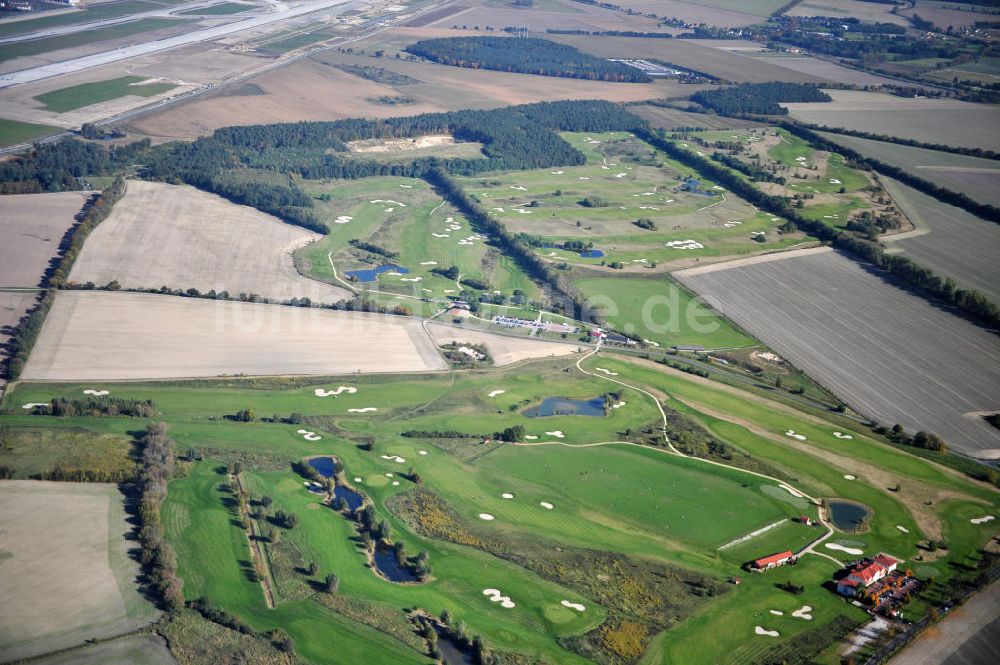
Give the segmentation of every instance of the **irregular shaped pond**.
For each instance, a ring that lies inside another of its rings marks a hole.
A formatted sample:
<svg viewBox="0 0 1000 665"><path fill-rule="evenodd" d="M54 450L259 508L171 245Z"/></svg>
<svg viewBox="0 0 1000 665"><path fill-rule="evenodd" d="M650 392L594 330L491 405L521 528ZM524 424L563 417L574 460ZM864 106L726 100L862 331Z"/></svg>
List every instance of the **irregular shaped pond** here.
<svg viewBox="0 0 1000 665"><path fill-rule="evenodd" d="M339 485L335 485L334 494L335 498L343 498L350 510L353 511L359 508L363 505L363 495L347 487ZM309 465L325 478L329 478L334 476L337 469L337 464L333 457L317 457L309 459Z"/></svg>
<svg viewBox="0 0 1000 665"><path fill-rule="evenodd" d="M871 514L870 510L867 506L854 502L839 499L827 500L827 507L830 520L836 528L846 532L853 532L861 529Z"/></svg>
<svg viewBox="0 0 1000 665"><path fill-rule="evenodd" d="M594 249L590 249L579 252L579 256L583 258L600 258L605 256L605 254L602 250Z"/></svg>
<svg viewBox="0 0 1000 665"><path fill-rule="evenodd" d="M391 581L396 582L415 582L419 580L410 569L405 565L400 563L393 548L381 544L376 547L374 558L374 564L377 570L385 577Z"/></svg>
<svg viewBox="0 0 1000 665"><path fill-rule="evenodd" d="M349 278L359 282L375 282L380 274L388 272L397 272L401 274L407 274L411 271L405 267L395 264L384 264L375 268L369 269L363 269L348 271L345 273Z"/></svg>
<svg viewBox="0 0 1000 665"><path fill-rule="evenodd" d="M600 417L605 415L605 396L601 395L590 399L579 400L562 397L549 397L539 404L524 411L523 415L529 418L545 417L559 415L572 415Z"/></svg>

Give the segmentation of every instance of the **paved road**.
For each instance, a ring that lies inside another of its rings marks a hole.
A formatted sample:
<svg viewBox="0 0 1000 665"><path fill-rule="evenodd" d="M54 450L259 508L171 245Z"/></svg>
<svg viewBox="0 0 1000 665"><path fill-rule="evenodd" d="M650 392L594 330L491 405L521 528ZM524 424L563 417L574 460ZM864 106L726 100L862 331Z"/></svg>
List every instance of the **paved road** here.
<svg viewBox="0 0 1000 665"><path fill-rule="evenodd" d="M285 10L251 17L246 19L162 39L146 42L108 51L10 73L0 76L0 89L84 70L165 50L200 42L212 40L238 32L245 31L310 13L353 2L355 0L314 0Z"/></svg>
<svg viewBox="0 0 1000 665"><path fill-rule="evenodd" d="M995 582L988 588L976 594L965 604L955 609L937 625L928 629L897 656L890 661L890 665L985 665L1000 662L1000 582Z"/></svg>

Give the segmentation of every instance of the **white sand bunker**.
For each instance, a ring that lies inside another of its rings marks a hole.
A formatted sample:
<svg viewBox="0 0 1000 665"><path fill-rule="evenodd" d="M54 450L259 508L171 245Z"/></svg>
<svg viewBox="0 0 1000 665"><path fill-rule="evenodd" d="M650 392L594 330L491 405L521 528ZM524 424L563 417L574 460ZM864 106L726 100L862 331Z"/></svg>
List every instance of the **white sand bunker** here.
<svg viewBox="0 0 1000 665"><path fill-rule="evenodd" d="M361 483L362 482L362 478L360 477L355 477L354 479L353 477L353 482L357 483Z"/></svg>
<svg viewBox="0 0 1000 665"><path fill-rule="evenodd" d="M783 616L784 613L781 611L775 610L771 609L773 610L769 610L772 615L781 616Z"/></svg>
<svg viewBox="0 0 1000 665"><path fill-rule="evenodd" d="M37 406L47 406L50 404L48 403L27 403L22 406L22 409L32 409Z"/></svg>
<svg viewBox="0 0 1000 665"><path fill-rule="evenodd" d="M979 518L974 518L970 520L971 523L977 525L987 523L995 519L995 516L991 515L987 515Z"/></svg>
<svg viewBox="0 0 1000 665"><path fill-rule="evenodd" d="M564 438L564 434L561 430L557 430L555 431L549 431L545 432L546 435L551 436L558 438Z"/></svg>
<svg viewBox="0 0 1000 665"><path fill-rule="evenodd" d="M110 391L106 390L84 389L82 394L96 396L98 397L108 395Z"/></svg>
<svg viewBox="0 0 1000 665"><path fill-rule="evenodd" d="M510 188L515 190L522 191L526 191L527 189L528 188L522 186L516 185L510 185Z"/></svg>
<svg viewBox="0 0 1000 665"><path fill-rule="evenodd" d="M435 261L424 261L426 262L421 262L420 265L425 266L432 265L436 265L439 263Z"/></svg>
<svg viewBox="0 0 1000 665"><path fill-rule="evenodd" d="M418 282L422 281L422 277L420 276L416 276L418 277L409 278L405 278L405 277L400 279L401 282Z"/></svg>
<svg viewBox="0 0 1000 665"><path fill-rule="evenodd" d="M907 528L900 525L896 525L896 528L903 533L909 534L909 531Z"/></svg>
<svg viewBox="0 0 1000 665"><path fill-rule="evenodd" d="M399 456L393 455L382 455L381 458L385 460L389 460L398 463L405 463L406 461L405 459Z"/></svg>
<svg viewBox="0 0 1000 665"><path fill-rule="evenodd" d="M550 172L550 174L555 175L561 175L565 173L565 171L561 170L556 170L558 171L554 171Z"/></svg>
<svg viewBox="0 0 1000 665"><path fill-rule="evenodd" d="M804 441L808 438L804 435L796 433L794 430L789 429L785 433L786 436L797 439L797 440Z"/></svg>
<svg viewBox="0 0 1000 665"><path fill-rule="evenodd" d="M357 392L357 388L349 386L340 386L334 390L327 390L319 388L314 390L314 394L318 397L338 396L343 393L353 394Z"/></svg>
<svg viewBox="0 0 1000 665"><path fill-rule="evenodd" d="M374 199L374 200L368 201L373 204L388 204L400 207L406 207L406 204L393 200Z"/></svg>
<svg viewBox="0 0 1000 665"><path fill-rule="evenodd" d="M398 481L393 481L392 484L394 486L399 486L400 484L400 482Z"/></svg>
<svg viewBox="0 0 1000 665"><path fill-rule="evenodd" d="M842 182L838 179L831 179L829 180L830 184L842 184Z"/></svg>
<svg viewBox="0 0 1000 665"><path fill-rule="evenodd" d="M314 432L302 429L296 431L298 434L303 435L303 438L308 441L318 441L323 438Z"/></svg>
<svg viewBox="0 0 1000 665"><path fill-rule="evenodd" d="M607 369L599 367L596 367L595 370L603 373L609 376L618 376L618 373L616 372L611 371Z"/></svg>
<svg viewBox="0 0 1000 665"><path fill-rule="evenodd" d="M798 618L806 620L810 620L813 618L811 612L813 608L808 605L804 605L803 607L791 613L792 616Z"/></svg>
<svg viewBox="0 0 1000 665"><path fill-rule="evenodd" d="M505 499L513 499L514 497L515 496L511 493L504 493L500 496Z"/></svg>
<svg viewBox="0 0 1000 665"><path fill-rule="evenodd" d="M496 518L491 514L487 513L481 513L477 516L482 520L487 521L492 521Z"/></svg>
<svg viewBox="0 0 1000 665"><path fill-rule="evenodd" d="M546 509L550 510L554 509L554 505L552 503L544 501L540 501L539 505Z"/></svg>
<svg viewBox="0 0 1000 665"><path fill-rule="evenodd" d="M685 240L676 240L665 243L665 246L673 249L687 250L704 248L704 244L691 239L687 239Z"/></svg>
<svg viewBox="0 0 1000 665"><path fill-rule="evenodd" d="M363 408L352 408L348 409L348 412L355 413L362 413L373 412L377 411L377 407L365 407Z"/></svg>
<svg viewBox="0 0 1000 665"><path fill-rule="evenodd" d="M758 635L773 637L779 637L779 632L777 631L764 629L764 628L758 625L755 628L755 633Z"/></svg>
<svg viewBox="0 0 1000 665"><path fill-rule="evenodd" d="M585 176L581 176L580 175L579 180L589 180L590 178Z"/></svg>
<svg viewBox="0 0 1000 665"><path fill-rule="evenodd" d="M432 233L432 236L439 238L448 238L451 236L448 234L446 234Z"/></svg>
<svg viewBox="0 0 1000 665"><path fill-rule="evenodd" d="M345 224L351 222L353 219L353 217L345 215L341 215L334 219L335 224Z"/></svg>
<svg viewBox="0 0 1000 665"><path fill-rule="evenodd" d="M626 401L619 401L621 402L616 402L612 404L612 408L614 409L618 409L626 405Z"/></svg>
<svg viewBox="0 0 1000 665"><path fill-rule="evenodd" d="M856 476L851 474L844 474L843 477L847 480L856 480Z"/></svg>
<svg viewBox="0 0 1000 665"><path fill-rule="evenodd" d="M534 435L525 435L525 437L523 438L530 440L534 440L538 439L538 436Z"/></svg>
<svg viewBox="0 0 1000 665"><path fill-rule="evenodd" d="M584 612L586 608L581 604L572 602L565 599L561 601L561 605L570 609L575 610L579 612Z"/></svg>
<svg viewBox="0 0 1000 665"><path fill-rule="evenodd" d="M420 455L424 456L428 455L428 452L425 450L421 450L419 451L418 451Z"/></svg>
<svg viewBox="0 0 1000 665"><path fill-rule="evenodd" d="M492 398L505 393L506 391L501 389L497 389L492 391L487 395Z"/></svg>
<svg viewBox="0 0 1000 665"><path fill-rule="evenodd" d="M793 496L797 498L803 498L803 494L796 490L784 484L779 484L779 488L784 490Z"/></svg>
<svg viewBox="0 0 1000 665"><path fill-rule="evenodd" d="M387 477L394 477L394 474L389 472L385 473L384 475Z"/></svg>
<svg viewBox="0 0 1000 665"><path fill-rule="evenodd" d="M853 555L861 555L864 553L862 549L854 548L850 547L846 547L837 543L825 543L825 547L828 549L842 551L848 554Z"/></svg>
<svg viewBox="0 0 1000 665"><path fill-rule="evenodd" d="M499 590L490 588L490 589L483 589L483 595L488 596L491 602L499 602L501 606L507 609L514 608L516 604L508 597L503 595Z"/></svg>
<svg viewBox="0 0 1000 665"><path fill-rule="evenodd" d="M844 440L852 440L854 436L837 431L833 432L833 434L836 438Z"/></svg>

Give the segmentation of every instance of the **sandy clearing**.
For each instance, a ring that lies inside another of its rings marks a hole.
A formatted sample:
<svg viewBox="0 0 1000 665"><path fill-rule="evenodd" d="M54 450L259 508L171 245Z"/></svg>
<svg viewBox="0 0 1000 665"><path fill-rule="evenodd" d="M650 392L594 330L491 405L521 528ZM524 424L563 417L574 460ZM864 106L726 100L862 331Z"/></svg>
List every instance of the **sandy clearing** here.
<svg viewBox="0 0 1000 665"><path fill-rule="evenodd" d="M138 628L156 619L159 613L142 597L130 582L138 573L138 567L128 556L127 526L121 496L115 485L38 481L1 481L0 486L0 523L3 527L2 547L4 554L0 584L0 657L4 662L78 645L91 638L107 638Z"/></svg>
<svg viewBox="0 0 1000 665"><path fill-rule="evenodd" d="M73 225L75 217L90 196L91 192L66 192L62 193L15 195L0 196L0 287L39 287L50 260L57 255L60 242L68 229Z"/></svg>
<svg viewBox="0 0 1000 665"><path fill-rule="evenodd" d="M100 286L116 279L124 288L158 288L164 284L172 288L225 291L233 295L254 293L277 300L304 297L323 303L332 303L352 296L347 290L303 277L294 269L292 250L321 238L319 234L288 224L247 206L236 205L220 197L191 187L132 180L123 199L117 203L111 215L89 237L70 274L70 280L80 283L91 281Z"/></svg>
<svg viewBox="0 0 1000 665"><path fill-rule="evenodd" d="M1000 345L992 334L888 282L883 275L840 254L829 250L809 253L787 253L778 259L709 271L680 271L673 274L686 286L703 296L712 306L813 377L857 411L884 423L901 423L908 431L933 431L962 452L985 458L1000 456L1000 432L981 419L965 418L962 414L996 409L995 395L1000 394Z"/></svg>
<svg viewBox="0 0 1000 665"><path fill-rule="evenodd" d="M580 348L576 345L525 338L519 338L472 329L464 329L438 323L428 323L427 328L437 346L452 343L482 344L488 349L495 365L503 366L524 360L569 355L579 352Z"/></svg>
<svg viewBox="0 0 1000 665"><path fill-rule="evenodd" d="M120 292L60 291L21 378L28 380L90 380L199 377L240 374L257 375L295 374L314 375L445 370L447 366L416 320L382 315Z"/></svg>

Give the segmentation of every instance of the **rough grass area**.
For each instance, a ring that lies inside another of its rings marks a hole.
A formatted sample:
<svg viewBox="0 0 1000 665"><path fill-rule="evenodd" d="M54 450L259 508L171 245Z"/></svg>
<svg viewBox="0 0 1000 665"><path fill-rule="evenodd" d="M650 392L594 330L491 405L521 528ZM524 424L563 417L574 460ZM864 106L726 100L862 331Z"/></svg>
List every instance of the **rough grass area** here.
<svg viewBox="0 0 1000 665"><path fill-rule="evenodd" d="M38 416L38 427L13 427L0 429L0 467L6 468L8 476L16 479L43 478L110 482L126 480L134 476L135 464L131 456L132 444L130 437L112 433L101 433L81 428L53 430L43 426L48 417Z"/></svg>
<svg viewBox="0 0 1000 665"><path fill-rule="evenodd" d="M191 22L165 18L145 18L134 21L62 35L0 45L0 62L22 57L33 56L59 50L91 45L110 40L124 38L173 27L183 27Z"/></svg>
<svg viewBox="0 0 1000 665"><path fill-rule="evenodd" d="M0 118L0 146L15 145L35 140L45 136L63 131L61 128L41 124L29 123L13 120Z"/></svg>
<svg viewBox="0 0 1000 665"><path fill-rule="evenodd" d="M174 88L176 84L155 82L140 84L147 78L139 76L126 76L118 78L76 85L51 91L33 98L44 105L44 110L61 113L126 96L153 97Z"/></svg>

